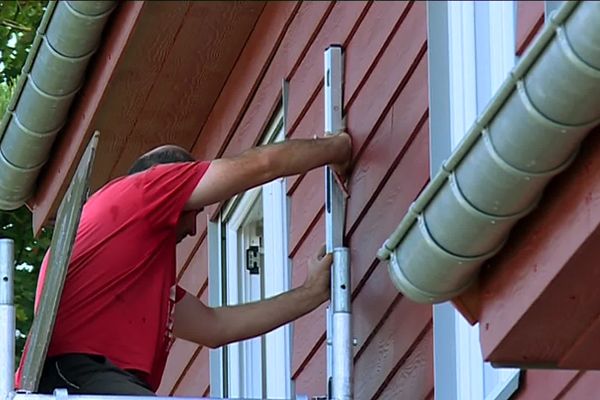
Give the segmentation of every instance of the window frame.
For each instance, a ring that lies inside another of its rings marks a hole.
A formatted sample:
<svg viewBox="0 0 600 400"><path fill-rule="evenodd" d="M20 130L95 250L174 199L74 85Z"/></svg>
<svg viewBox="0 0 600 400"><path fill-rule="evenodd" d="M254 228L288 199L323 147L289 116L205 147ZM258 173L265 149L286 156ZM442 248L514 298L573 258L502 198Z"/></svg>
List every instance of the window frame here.
<svg viewBox="0 0 600 400"><path fill-rule="evenodd" d="M249 283L248 279L239 275L240 257L245 257L240 252L238 236L248 214L259 199L263 214L264 269L261 273L262 298L271 297L291 289L291 263L288 256L288 200L285 179L281 178L236 196L225 204L217 222L209 222L208 230L209 250L209 306L216 307L229 304L236 304L243 300L244 293L243 282ZM211 397L292 398L291 363L291 323L257 338L229 345L210 351ZM283 125L283 114L281 109L273 119L260 143L260 145L284 140ZM261 367L259 372L246 361L250 359L260 360Z"/></svg>

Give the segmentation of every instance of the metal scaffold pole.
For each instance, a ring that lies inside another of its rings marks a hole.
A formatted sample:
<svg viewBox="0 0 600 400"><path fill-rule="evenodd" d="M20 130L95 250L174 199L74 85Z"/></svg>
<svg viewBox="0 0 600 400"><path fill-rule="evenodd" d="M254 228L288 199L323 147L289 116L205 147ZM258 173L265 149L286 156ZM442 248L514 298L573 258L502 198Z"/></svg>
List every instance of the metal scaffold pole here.
<svg viewBox="0 0 600 400"><path fill-rule="evenodd" d="M14 244L12 239L0 239L0 347L2 350L0 352L0 400L8 399L9 395L14 389L14 385L13 374L15 362L15 312L13 290L14 250Z"/></svg>
<svg viewBox="0 0 600 400"><path fill-rule="evenodd" d="M327 368L329 388L328 398L334 400L348 400L353 398L353 346L351 300L351 285L349 249L343 244L345 224L346 198L343 189L335 178L334 171L327 166L325 179L326 189L325 207L326 219L326 244L327 252L332 252L334 257L331 285L331 302L327 312ZM341 46L333 45L325 50L324 58L325 62L324 90L325 104L325 132L330 135L336 134L344 130L342 113L343 97L343 51Z"/></svg>

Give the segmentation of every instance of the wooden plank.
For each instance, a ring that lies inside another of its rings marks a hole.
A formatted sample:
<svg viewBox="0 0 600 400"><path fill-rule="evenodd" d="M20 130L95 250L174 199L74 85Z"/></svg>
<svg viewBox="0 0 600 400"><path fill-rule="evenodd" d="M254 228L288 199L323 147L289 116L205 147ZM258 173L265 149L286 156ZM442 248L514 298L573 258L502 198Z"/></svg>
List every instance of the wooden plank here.
<svg viewBox="0 0 600 400"><path fill-rule="evenodd" d="M281 79L286 76L293 66L293 62L300 57L314 29L319 26L330 5L328 2L307 2L302 4L287 28L279 34L280 41L271 44L275 50L274 54L262 54L261 64L254 66L255 74L250 75L249 71L241 70L237 66L233 73L243 74L244 80L241 88L231 85L226 86L207 122L192 149L192 153L200 159L207 160L222 156L231 138L236 133L248 139L245 143L229 149L229 154L240 152L248 148L256 142L262 133L262 128L267 124L281 87ZM260 43L265 38L255 37L256 43ZM235 98L246 99L242 102L238 101L230 104ZM265 65L269 65L263 73L262 69ZM248 52L248 57L253 56ZM234 82L243 77L238 77Z"/></svg>
<svg viewBox="0 0 600 400"><path fill-rule="evenodd" d="M95 132L83 155L72 181L59 207L56 226L52 236L50 257L40 299L31 329L30 337L23 367L21 389L36 393L50 342L74 244L84 203L89 192L89 181L94 161L98 143L99 133Z"/></svg>
<svg viewBox="0 0 600 400"><path fill-rule="evenodd" d="M533 365L539 364L551 367L586 369L600 368L600 356L598 352L598 342L592 336L600 330L597 320L600 309L600 293L595 285L589 284L600 279L600 272L597 267L597 250L600 243L600 224L597 227L573 253L561 254L555 263L565 262L560 265L552 266L547 264L533 265L534 271L529 271L531 275L537 275L535 269L547 269L547 274L541 273L539 277L543 283L555 271L553 267L560 269L535 300L529 304L524 316L512 328L508 335L488 358L497 362L511 362ZM600 223L600 199L592 202L597 204L587 210L588 214L579 217L587 230L594 221ZM512 291L516 296L519 291L530 289L519 285ZM560 238L561 242L571 242L573 236ZM513 298L505 307L515 306ZM488 321L487 316L482 317L482 321ZM500 321L494 321L497 328ZM545 332L541 338L539 332ZM559 190L565 190L562 185ZM485 325L489 330L491 325ZM589 218L589 222L583 220Z"/></svg>
<svg viewBox="0 0 600 400"><path fill-rule="evenodd" d="M387 42L402 20L408 2L374 2L368 10L351 37L344 40L345 75L344 80L344 104L347 108L349 104L348 99L354 96L360 87L368 77L370 71L377 62L385 48ZM323 87L323 72L322 63L312 62L303 64L290 83L290 91L293 95L290 99L289 115L290 135L295 134L298 123L303 119L308 107L314 102L322 109L322 96L316 95ZM321 51L333 40L329 40L329 43L325 41L321 50L315 46L312 57L319 60L317 51ZM300 135L306 135L305 130L301 130ZM322 118L317 120L322 123Z"/></svg>
<svg viewBox="0 0 600 400"><path fill-rule="evenodd" d="M42 227L56 210L76 167L75 160L79 159L84 150L85 145L92 135L92 129L98 128L92 120L105 95L105 92L122 57L137 23L144 3L140 2L126 2L119 7L112 18L111 26L106 33L104 44L95 56L100 62L92 63L88 75L87 83L82 90L72 108L71 115L53 148L53 155L44 168L44 172L39 179L39 185L34 197L32 207L33 230L35 234L39 233ZM108 133L104 131L102 146Z"/></svg>
<svg viewBox="0 0 600 400"><path fill-rule="evenodd" d="M600 240L600 136L593 132L582 146L579 156L568 170L555 179L546 189L541 206L511 232L511 239L500 255L491 260L490 267L482 277L481 285L482 295L480 326L482 349L485 357L496 362L547 363L555 366L596 318L600 309L600 297L595 285L589 283L598 280L597 251ZM586 362L596 361L600 367L600 356L594 353L595 348L588 352Z"/></svg>
<svg viewBox="0 0 600 400"><path fill-rule="evenodd" d="M91 183L94 190L113 178L111 174L115 163L125 147L156 81L171 52L171 47L184 20L189 4L184 1L176 1L168 4L160 2L144 2L142 11L123 56L113 72L102 101L94 112L92 123L104 131L103 142L99 149L100 159ZM162 26L161 35L155 35L156 26ZM156 127L147 134L154 134Z"/></svg>
<svg viewBox="0 0 600 400"><path fill-rule="evenodd" d="M206 283L208 279L208 248L207 240L203 240L197 251L194 253L189 266L185 271L177 283L185 290L195 295L199 295L201 289Z"/></svg>
<svg viewBox="0 0 600 400"><path fill-rule="evenodd" d="M580 373L577 380L573 384L560 398L562 400L579 400L598 399L600 396L600 371L588 371Z"/></svg>
<svg viewBox="0 0 600 400"><path fill-rule="evenodd" d="M397 31L399 27L404 21L413 3L408 1L389 1L387 2L374 2L355 33L351 40L344 49L345 62L348 67L345 72L345 80L344 105L350 106L360 91L361 86L369 79L370 74L384 53L389 41L393 39L392 33Z"/></svg>
<svg viewBox="0 0 600 400"><path fill-rule="evenodd" d="M189 7L169 49L169 53L160 69L131 130L124 139L125 143L120 154L116 158L110 176L114 177L124 174L137 157L149 150L160 145L172 142L190 150L195 141L198 128L203 126L209 114L265 5L265 1L239 2L224 2L203 1L188 3Z"/></svg>
<svg viewBox="0 0 600 400"><path fill-rule="evenodd" d="M561 394L568 390L568 389L577 378L580 373L577 371L563 371L541 370L529 370L524 373L524 378L523 378L518 391L514 396L515 400L536 400L543 399L552 400L561 398Z"/></svg>
<svg viewBox="0 0 600 400"><path fill-rule="evenodd" d="M288 134L292 136L303 109L307 108L314 100L323 108L323 97L316 94L323 88L323 52L330 44L339 44L346 45L350 43L356 30L360 28L371 4L364 1L355 1L353 2L337 2L312 44L302 59L298 60L297 67L290 78L289 87L290 94L288 112ZM344 60L347 71L356 67Z"/></svg>
<svg viewBox="0 0 600 400"><path fill-rule="evenodd" d="M598 357L590 357L591 354L597 351L598 347L598 339L600 332L600 317L596 315L596 318L583 333L573 344L571 348L564 354L558 363L558 365L564 368L567 368L572 365L579 369L597 369L599 365L598 361Z"/></svg>
<svg viewBox="0 0 600 400"><path fill-rule="evenodd" d="M327 374L326 367L327 363L326 356L326 347L324 341L318 348L315 353L306 366L306 371L310 371L310 373L300 373L295 379L296 393L306 395L310 398L326 396L327 392Z"/></svg>
<svg viewBox="0 0 600 400"><path fill-rule="evenodd" d="M352 304L353 310L353 332L358 342L355 348L355 356L358 357L368 348L367 345L377 332L377 327L383 322L397 298L398 292L390 278L387 269L387 265L375 261L369 271L369 277L361 288L358 289Z"/></svg>
<svg viewBox="0 0 600 400"><path fill-rule="evenodd" d="M409 356L406 361L398 370L380 393L375 398L383 400L402 399L424 399L429 398L433 399L434 381L434 373L433 366L434 362L433 341L433 330L429 329L426 334Z"/></svg>
<svg viewBox="0 0 600 400"><path fill-rule="evenodd" d="M172 396L189 396L198 397L203 395L210 383L210 379L209 375L210 371L209 360L209 348L203 346L191 365L176 386L172 391Z"/></svg>
<svg viewBox="0 0 600 400"><path fill-rule="evenodd" d="M427 113L428 105L427 82L427 56L421 58L416 60L414 70L407 80L406 86L401 85L401 91L391 107L387 112L389 119L389 126L383 122L369 141L362 147L356 170L351 179L350 184L352 192L348 207L348 234L352 234L371 204L383 188L395 163L414 145L413 141L417 135L428 135Z"/></svg>
<svg viewBox="0 0 600 400"><path fill-rule="evenodd" d="M517 7L517 21L516 44L516 55L522 55L534 38L544 23L544 2L536 1L519 1L515 3Z"/></svg>
<svg viewBox="0 0 600 400"><path fill-rule="evenodd" d="M362 383L355 386L355 396L359 399L372 399L382 390L389 379L396 371L396 366L400 366L406 362L409 355L425 333L431 330L432 312L432 306L414 303L398 294L403 301L397 302L390 313L386 317L382 325L355 363L355 381ZM431 387L421 388L424 393L428 392Z"/></svg>
<svg viewBox="0 0 600 400"><path fill-rule="evenodd" d="M180 278L190 264L195 252L197 251L203 241L205 241L207 236L207 217L206 212L202 212L197 216L196 223L197 234L192 237L188 237L178 244L176 250L176 266L177 276Z"/></svg>
<svg viewBox="0 0 600 400"><path fill-rule="evenodd" d="M354 333L358 340L358 345L355 350L359 352L363 350L363 345L367 342L374 332L374 328L384 318L384 314L398 293L398 292L388 275L387 264L364 257L361 263L370 262L371 264L364 273L361 283L353 288L354 292L353 308L354 322ZM371 247L367 247L366 251L372 251L377 246L374 242ZM427 127L419 134L427 135ZM359 252L364 248L361 245ZM361 258L354 260L359 262Z"/></svg>
<svg viewBox="0 0 600 400"><path fill-rule="evenodd" d="M417 135L413 144L402 158L382 190L353 234L350 239L353 289L356 302L360 295L358 283L367 279L374 263L377 249L397 224L397 220L390 217L390 212L396 212L400 216L409 206L428 179L428 126L426 123L421 130L422 134ZM292 366L292 373L295 374L306 365L308 359L315 349L315 345L323 335L324 329L324 317L321 312L314 312L296 321L294 332L294 344ZM293 259L294 267L292 276L294 285L300 284L306 272L305 262L322 241L324 236L324 225L321 216L319 221L312 229L311 233L304 242ZM359 332L369 329L355 326L353 327ZM370 301L367 297L360 301ZM359 343L366 338L360 337ZM410 181L405 178L411 176ZM382 292L382 296L388 295Z"/></svg>
<svg viewBox="0 0 600 400"><path fill-rule="evenodd" d="M451 300L452 304L456 309L472 326L479 322L480 308L480 294L481 296L479 280L477 280L463 293L459 296Z"/></svg>
<svg viewBox="0 0 600 400"><path fill-rule="evenodd" d="M181 339L177 338L173 344L170 351L160 385L157 391L158 396L167 396L171 394L173 388L181 377L188 365L191 355L195 354L199 349L200 345Z"/></svg>

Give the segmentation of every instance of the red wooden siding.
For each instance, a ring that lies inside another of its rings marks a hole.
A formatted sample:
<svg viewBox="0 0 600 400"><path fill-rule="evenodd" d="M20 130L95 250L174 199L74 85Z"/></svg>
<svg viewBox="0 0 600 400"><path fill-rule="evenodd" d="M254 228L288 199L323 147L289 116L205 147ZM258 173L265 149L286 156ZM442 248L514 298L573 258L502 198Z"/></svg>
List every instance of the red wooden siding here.
<svg viewBox="0 0 600 400"><path fill-rule="evenodd" d="M599 383L600 375L600 371L587 371L589 372L567 370L559 371L537 370L531 370L526 373L518 393L514 398L520 400L536 400L540 399L549 400L578 400L595 399L600 396L600 387Z"/></svg>
<svg viewBox="0 0 600 400"><path fill-rule="evenodd" d="M543 26L544 20L544 1L517 1L517 17L516 48L517 55L521 55L532 41L539 30Z"/></svg>
<svg viewBox="0 0 600 400"><path fill-rule="evenodd" d="M353 135L356 165L351 182L346 233L352 252L354 327L358 342L355 353L357 399L431 398L433 391L433 361L431 307L414 303L401 296L388 278L387 266L378 262L374 254L429 179L426 17L425 2L394 2L268 2L205 124L198 127L199 135L192 151L202 160L237 153L256 143L279 103L282 77L290 81L288 135L294 138L310 137L323 130L323 51L330 43L342 43L346 49L345 106L348 127ZM288 180L288 194L291 198L290 253L293 263L293 284L302 284L306 271L306 260L324 240L323 198L323 170ZM309 395L323 395L326 391L325 311L323 306L295 323L292 375L296 381L296 392ZM160 390L162 394L198 396L209 392L207 349L179 340L174 344ZM206 220L201 216L197 238L185 242L178 251L178 275L181 285L199 296L206 296L207 275ZM218 206L208 210L209 217L217 214Z"/></svg>

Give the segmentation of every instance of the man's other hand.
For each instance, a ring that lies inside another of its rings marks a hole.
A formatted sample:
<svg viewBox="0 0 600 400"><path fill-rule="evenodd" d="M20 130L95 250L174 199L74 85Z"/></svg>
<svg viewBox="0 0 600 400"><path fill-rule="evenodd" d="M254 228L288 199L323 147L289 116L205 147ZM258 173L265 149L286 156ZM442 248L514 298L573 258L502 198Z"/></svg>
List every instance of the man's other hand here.
<svg viewBox="0 0 600 400"><path fill-rule="evenodd" d="M322 246L316 254L309 259L307 277L304 283L303 287L321 304L330 298L330 284L331 268L333 261L333 255L330 253L326 254L325 250L325 246Z"/></svg>

